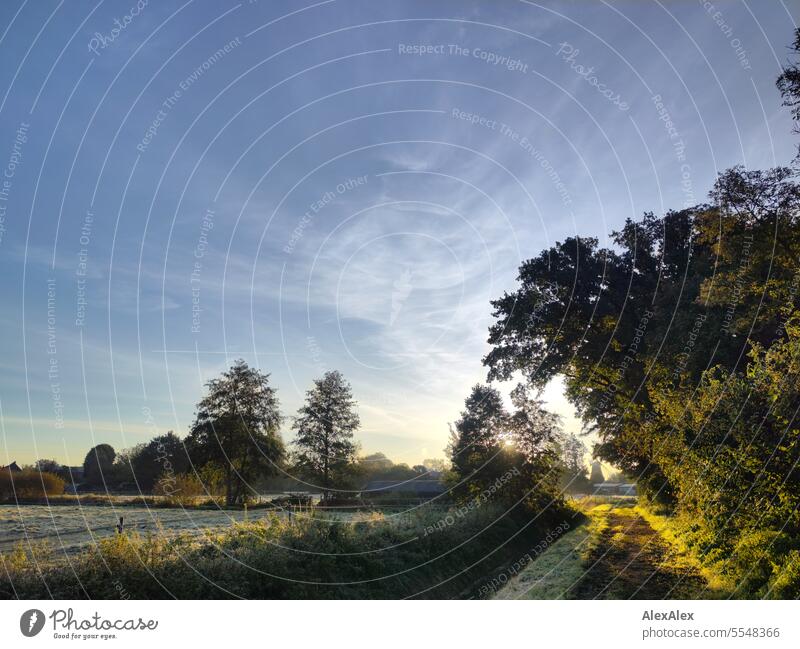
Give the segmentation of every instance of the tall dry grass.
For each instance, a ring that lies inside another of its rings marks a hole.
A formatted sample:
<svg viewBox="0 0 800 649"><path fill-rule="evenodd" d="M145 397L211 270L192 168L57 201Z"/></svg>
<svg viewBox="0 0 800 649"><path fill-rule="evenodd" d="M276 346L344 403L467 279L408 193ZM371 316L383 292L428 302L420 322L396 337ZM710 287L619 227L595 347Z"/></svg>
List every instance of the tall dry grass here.
<svg viewBox="0 0 800 649"><path fill-rule="evenodd" d="M20 472L14 472L4 468L0 473L0 502L14 502L21 500L36 499L63 494L65 485L64 480L55 474L30 469L26 469Z"/></svg>

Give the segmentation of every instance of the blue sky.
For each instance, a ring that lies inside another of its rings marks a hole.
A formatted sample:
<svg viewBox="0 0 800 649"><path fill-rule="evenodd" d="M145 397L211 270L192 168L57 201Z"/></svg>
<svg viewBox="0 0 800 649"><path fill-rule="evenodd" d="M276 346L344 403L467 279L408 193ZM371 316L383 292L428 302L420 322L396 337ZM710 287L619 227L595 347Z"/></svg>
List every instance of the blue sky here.
<svg viewBox="0 0 800 649"><path fill-rule="evenodd" d="M574 233L604 238L626 218L703 201L717 171L738 163L756 169L789 162L794 151L790 120L773 85L800 12L792 3L698 2L663 3L397 2L330 0L326 2L123 2L3 2L0 6L0 166L0 299L1 462L49 457L79 465L88 447L102 441L123 449L170 428L185 436L205 383L239 356L270 374L287 416L295 412L312 379L335 367L350 380L360 405L362 449L411 463L442 455L449 430L471 385L482 380L491 299L513 288L519 261ZM544 395L572 431L580 427L554 384Z"/></svg>

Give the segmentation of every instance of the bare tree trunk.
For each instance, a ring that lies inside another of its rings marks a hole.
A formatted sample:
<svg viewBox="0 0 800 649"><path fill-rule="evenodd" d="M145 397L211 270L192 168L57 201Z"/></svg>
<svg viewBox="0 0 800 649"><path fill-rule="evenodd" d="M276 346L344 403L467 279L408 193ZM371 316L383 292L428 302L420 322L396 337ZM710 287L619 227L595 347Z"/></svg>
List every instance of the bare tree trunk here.
<svg viewBox="0 0 800 649"><path fill-rule="evenodd" d="M329 485L330 487L329 476L329 437L326 432L325 441L324 473L323 486L323 499L327 501L330 495Z"/></svg>

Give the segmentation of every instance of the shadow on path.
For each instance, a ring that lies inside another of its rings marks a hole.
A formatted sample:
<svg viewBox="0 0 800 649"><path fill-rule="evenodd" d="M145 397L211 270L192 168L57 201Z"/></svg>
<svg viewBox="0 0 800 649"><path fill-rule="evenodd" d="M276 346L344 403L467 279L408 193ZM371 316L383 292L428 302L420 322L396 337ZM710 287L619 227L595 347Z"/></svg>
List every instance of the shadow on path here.
<svg viewBox="0 0 800 649"><path fill-rule="evenodd" d="M675 553L647 521L632 508L615 508L610 511L597 541L584 559L584 574L568 595L572 599L692 599L707 589L706 581L696 568L675 560Z"/></svg>

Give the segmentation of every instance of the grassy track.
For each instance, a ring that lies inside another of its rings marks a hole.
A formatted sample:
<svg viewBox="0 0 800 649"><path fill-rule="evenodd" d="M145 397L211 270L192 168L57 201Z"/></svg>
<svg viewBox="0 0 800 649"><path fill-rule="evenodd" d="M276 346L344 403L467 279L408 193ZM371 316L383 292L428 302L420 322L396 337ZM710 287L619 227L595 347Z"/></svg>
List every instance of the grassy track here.
<svg viewBox="0 0 800 649"><path fill-rule="evenodd" d="M660 517L654 518L629 499L601 503L588 499L580 503L588 518L588 522L565 535L496 594L497 599L687 599L720 597L725 593L712 585L688 552L670 532L668 521Z"/></svg>

